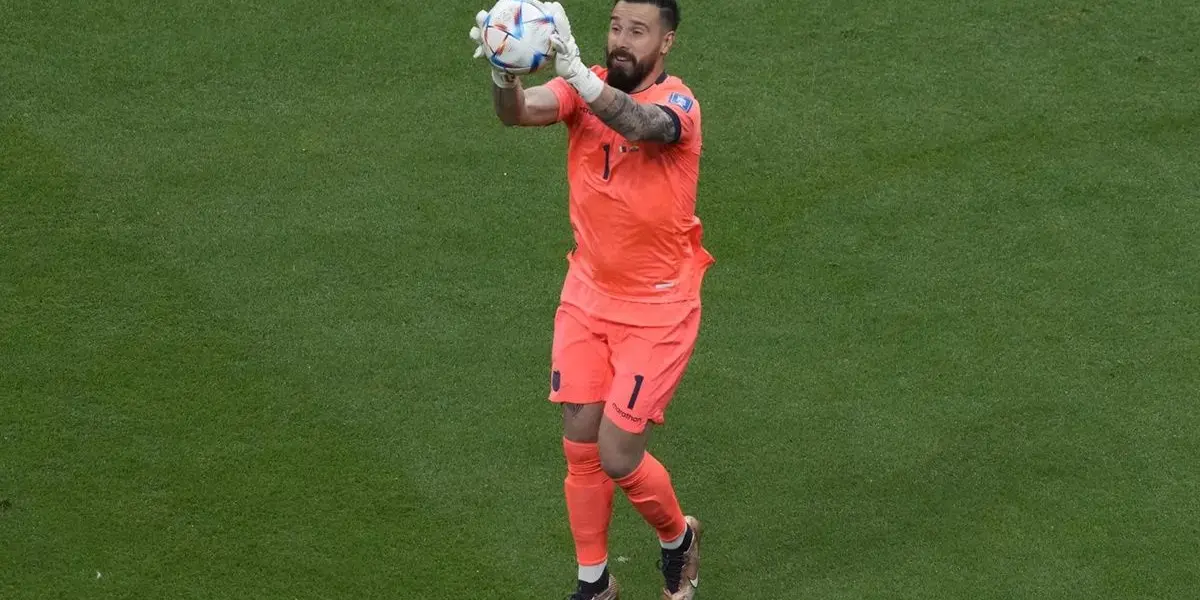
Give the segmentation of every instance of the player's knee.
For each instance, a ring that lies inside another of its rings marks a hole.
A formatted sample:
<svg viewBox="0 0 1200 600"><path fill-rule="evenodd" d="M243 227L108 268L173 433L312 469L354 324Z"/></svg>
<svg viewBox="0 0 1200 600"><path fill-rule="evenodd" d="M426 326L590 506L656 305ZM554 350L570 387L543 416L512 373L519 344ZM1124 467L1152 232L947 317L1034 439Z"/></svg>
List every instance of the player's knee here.
<svg viewBox="0 0 1200 600"><path fill-rule="evenodd" d="M603 404L563 404L563 434L565 438L573 442L582 443L594 443L598 441L600 423L603 416Z"/></svg>
<svg viewBox="0 0 1200 600"><path fill-rule="evenodd" d="M606 474L613 480L623 479L635 471L642 461L644 450L640 449L623 448L619 446L606 445L602 443L599 448L600 452L601 465Z"/></svg>

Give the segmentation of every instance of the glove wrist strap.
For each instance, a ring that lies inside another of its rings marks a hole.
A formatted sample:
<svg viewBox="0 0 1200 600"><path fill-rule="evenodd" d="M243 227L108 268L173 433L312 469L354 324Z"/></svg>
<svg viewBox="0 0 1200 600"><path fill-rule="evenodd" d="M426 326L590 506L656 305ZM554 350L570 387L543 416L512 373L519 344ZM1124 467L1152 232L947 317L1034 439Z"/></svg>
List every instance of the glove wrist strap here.
<svg viewBox="0 0 1200 600"><path fill-rule="evenodd" d="M492 78L495 85L500 88L505 89L515 88L517 86L518 80L517 76L515 75L494 69L492 69Z"/></svg>
<svg viewBox="0 0 1200 600"><path fill-rule="evenodd" d="M573 77L568 81L578 92L585 102L591 103L598 99L605 87L605 83L593 72L589 69L585 69L582 74Z"/></svg>

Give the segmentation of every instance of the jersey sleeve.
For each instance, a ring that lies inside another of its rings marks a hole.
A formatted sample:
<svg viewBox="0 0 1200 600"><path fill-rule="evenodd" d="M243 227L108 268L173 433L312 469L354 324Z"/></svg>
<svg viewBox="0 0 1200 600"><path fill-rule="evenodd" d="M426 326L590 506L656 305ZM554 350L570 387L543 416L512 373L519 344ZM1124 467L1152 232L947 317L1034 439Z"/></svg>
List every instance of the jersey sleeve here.
<svg viewBox="0 0 1200 600"><path fill-rule="evenodd" d="M698 143L701 117L699 103L688 89L678 89L666 92L656 103L677 125L678 137L674 142L686 146L691 146Z"/></svg>
<svg viewBox="0 0 1200 600"><path fill-rule="evenodd" d="M572 122L582 104L582 99L573 87L561 77L555 77L544 85L553 92L557 98L558 108L557 120L561 122Z"/></svg>
<svg viewBox="0 0 1200 600"><path fill-rule="evenodd" d="M545 84L555 95L558 101L558 120L569 123L573 121L586 104L575 89L563 77L559 76L552 79ZM603 78L605 70L597 65L590 68L592 72Z"/></svg>

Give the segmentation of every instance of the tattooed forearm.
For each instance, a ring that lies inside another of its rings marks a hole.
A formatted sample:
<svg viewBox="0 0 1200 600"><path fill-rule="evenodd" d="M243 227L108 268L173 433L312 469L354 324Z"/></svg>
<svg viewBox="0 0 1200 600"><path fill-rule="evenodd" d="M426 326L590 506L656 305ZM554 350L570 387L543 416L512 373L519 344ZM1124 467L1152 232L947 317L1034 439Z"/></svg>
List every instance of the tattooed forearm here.
<svg viewBox="0 0 1200 600"><path fill-rule="evenodd" d="M678 138L677 124L662 108L656 105L637 102L627 94L608 86L604 91L590 106L594 114L609 126L630 141L649 141L672 142Z"/></svg>
<svg viewBox="0 0 1200 600"><path fill-rule="evenodd" d="M501 88L497 86L493 86L493 98L495 111L500 120L507 125L514 125L519 123L524 103L523 91L519 86L512 88Z"/></svg>

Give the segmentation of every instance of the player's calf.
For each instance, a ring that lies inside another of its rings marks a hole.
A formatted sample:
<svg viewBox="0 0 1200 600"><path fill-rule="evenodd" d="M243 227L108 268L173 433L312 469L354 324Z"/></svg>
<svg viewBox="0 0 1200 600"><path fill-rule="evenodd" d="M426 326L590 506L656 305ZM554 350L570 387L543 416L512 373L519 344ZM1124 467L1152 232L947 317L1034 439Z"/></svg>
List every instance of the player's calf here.
<svg viewBox="0 0 1200 600"><path fill-rule="evenodd" d="M600 428L600 452L603 468L625 493L630 502L648 524L655 529L660 540L665 543L682 539L688 528L673 487L670 476L665 467L651 454L644 450L646 439L645 433L635 434L622 430L606 416Z"/></svg>

